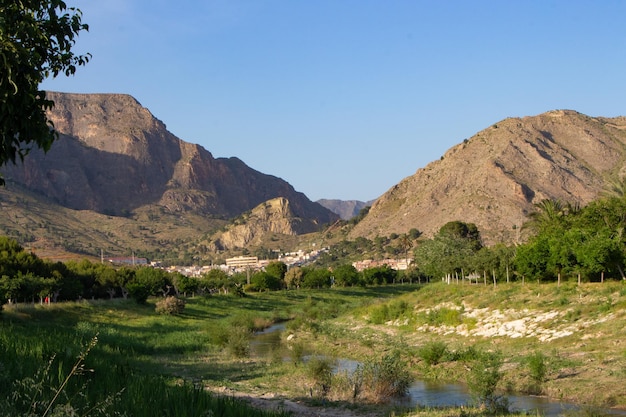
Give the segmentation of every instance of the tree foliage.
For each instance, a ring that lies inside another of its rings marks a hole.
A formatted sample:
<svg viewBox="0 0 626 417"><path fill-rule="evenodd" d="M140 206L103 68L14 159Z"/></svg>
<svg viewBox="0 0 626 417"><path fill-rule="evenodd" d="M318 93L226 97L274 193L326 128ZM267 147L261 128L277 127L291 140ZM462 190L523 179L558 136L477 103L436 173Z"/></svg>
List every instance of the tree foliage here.
<svg viewBox="0 0 626 417"><path fill-rule="evenodd" d="M563 275L575 275L587 280L597 279L605 274L624 278L623 266L626 254L626 237L623 232L626 227L626 199L622 197L609 197L594 201L584 208L552 201L544 201L538 205L538 212L532 216L530 224L537 233L528 242L518 248L515 264L518 273L529 278L550 280Z"/></svg>
<svg viewBox="0 0 626 417"><path fill-rule="evenodd" d="M427 276L437 278L443 277L447 275L462 274L462 271L470 271L473 267L472 262L474 255L479 251L482 245L479 231L475 224L456 221L450 222L441 227L439 231L434 238L423 242L414 250L415 261L420 271Z"/></svg>
<svg viewBox="0 0 626 417"><path fill-rule="evenodd" d="M280 280L284 280L287 270L287 266L284 262L280 261L272 261L265 267L265 271L269 274Z"/></svg>
<svg viewBox="0 0 626 417"><path fill-rule="evenodd" d="M251 284L249 288L255 291L273 291L281 289L285 286L284 280L276 276L265 271L259 271L254 274L251 279Z"/></svg>
<svg viewBox="0 0 626 417"><path fill-rule="evenodd" d="M90 59L90 54L76 56L72 51L79 33L84 30L88 30L88 25L82 22L82 13L77 9L69 7L61 0L0 0L0 166L23 158L35 146L47 151L57 136L52 124L46 117L45 111L53 107L54 103L46 98L46 92L39 90L39 86L44 79L50 76L55 77L61 74L69 76L74 74L78 66L85 65Z"/></svg>
<svg viewBox="0 0 626 417"><path fill-rule="evenodd" d="M350 264L345 264L339 266L332 271L334 279L334 284L338 286L345 287L358 285L360 280L360 276L358 272L354 266Z"/></svg>

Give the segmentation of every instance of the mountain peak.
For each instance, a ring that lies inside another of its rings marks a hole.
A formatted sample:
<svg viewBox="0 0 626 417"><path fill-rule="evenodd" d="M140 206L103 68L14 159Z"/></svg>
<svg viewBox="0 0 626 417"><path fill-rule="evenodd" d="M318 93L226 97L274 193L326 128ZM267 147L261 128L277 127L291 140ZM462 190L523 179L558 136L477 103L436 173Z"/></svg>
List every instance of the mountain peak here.
<svg viewBox="0 0 626 417"><path fill-rule="evenodd" d="M201 146L184 142L168 131L163 123L131 96L123 94L75 94L48 92L48 96L56 104L47 114L61 135L46 155L40 151L32 151L21 166L6 167L6 178L41 194L68 208L114 214L129 213L146 204L154 204L175 212L189 212L215 217L233 217L273 198L286 197L299 217L315 219L321 225L337 218L330 211L311 201L282 179L256 171L236 158L215 158Z"/></svg>

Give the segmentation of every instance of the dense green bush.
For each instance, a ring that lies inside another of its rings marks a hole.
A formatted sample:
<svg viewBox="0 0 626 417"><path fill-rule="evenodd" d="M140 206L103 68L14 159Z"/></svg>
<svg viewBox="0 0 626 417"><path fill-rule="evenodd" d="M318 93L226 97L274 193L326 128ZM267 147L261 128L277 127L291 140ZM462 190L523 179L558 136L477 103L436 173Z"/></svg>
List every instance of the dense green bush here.
<svg viewBox="0 0 626 417"><path fill-rule="evenodd" d="M541 383L545 381L547 370L546 357L543 353L539 352L535 352L527 357L526 360L531 377L534 382Z"/></svg>
<svg viewBox="0 0 626 417"><path fill-rule="evenodd" d="M404 317L408 317L412 310L411 306L405 300L394 300L389 302L371 307L369 313L369 322L375 324L382 324L391 321L400 319Z"/></svg>
<svg viewBox="0 0 626 417"><path fill-rule="evenodd" d="M542 384L545 382L548 368L547 365L547 358L542 352L535 352L523 358L528 369L531 382L525 389L528 393L537 395L542 393Z"/></svg>
<svg viewBox="0 0 626 417"><path fill-rule="evenodd" d="M441 341L436 341L434 342L430 342L424 345L418 349L418 355L428 366L436 365L442 361L448 351L447 345Z"/></svg>
<svg viewBox="0 0 626 417"><path fill-rule="evenodd" d="M462 311L458 309L453 309L445 307L441 307L439 308L430 310L422 315L423 321L427 324L433 326L440 326L444 325L449 326L457 326L462 324Z"/></svg>
<svg viewBox="0 0 626 417"><path fill-rule="evenodd" d="M244 358L249 356L250 350L250 339L251 333L243 328L235 328L231 327L228 334L227 343L227 348L231 355L237 358Z"/></svg>

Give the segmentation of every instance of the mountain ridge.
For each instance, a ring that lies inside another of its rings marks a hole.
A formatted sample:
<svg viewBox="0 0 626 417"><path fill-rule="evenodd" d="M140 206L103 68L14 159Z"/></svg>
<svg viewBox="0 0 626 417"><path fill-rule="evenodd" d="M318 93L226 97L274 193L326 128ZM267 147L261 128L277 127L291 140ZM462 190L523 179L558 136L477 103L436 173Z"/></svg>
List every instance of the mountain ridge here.
<svg viewBox="0 0 626 417"><path fill-rule="evenodd" d="M311 201L282 179L254 170L237 158L214 158L211 153L199 145L186 142L167 131L165 124L156 118L133 97L121 94L76 94L49 92L48 97L55 102L55 107L47 113L61 135L47 154L34 149L20 166L5 167L5 178L19 183L52 199L65 207L118 215L130 212L147 203L160 205L171 211L194 212L226 218L235 216L275 197L284 197L290 200L294 212L299 216L316 219L321 225L332 221L337 217L328 210Z"/></svg>
<svg viewBox="0 0 626 417"><path fill-rule="evenodd" d="M374 237L383 233L405 233L412 228L418 228L426 237L434 235L442 225L449 221L462 221L476 223L487 245L500 242L515 243L524 238L521 227L538 202L544 199L553 199L585 205L598 196L606 182L625 173L626 159L626 117L595 118L570 110L555 110L535 116L504 119L447 150L440 160L434 161L389 189L372 206L368 214L350 233L350 237Z"/></svg>

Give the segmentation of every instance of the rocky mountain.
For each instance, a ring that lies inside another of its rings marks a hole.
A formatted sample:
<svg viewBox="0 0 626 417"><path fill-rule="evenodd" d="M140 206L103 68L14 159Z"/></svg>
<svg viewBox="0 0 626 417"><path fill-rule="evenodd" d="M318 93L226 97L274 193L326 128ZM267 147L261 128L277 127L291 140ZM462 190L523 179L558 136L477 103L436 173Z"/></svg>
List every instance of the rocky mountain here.
<svg viewBox="0 0 626 417"><path fill-rule="evenodd" d="M47 154L34 149L20 165L2 167L2 174L14 190L25 189L67 209L91 211L106 215L127 217L149 205L161 212L199 215L209 219L225 219L235 217L265 202L279 197L287 200L292 215L318 227L336 220L338 216L320 205L311 201L282 179L255 171L237 158L215 158L201 146L182 141L167 130L165 125L130 96L119 94L73 94L49 92L48 96L56 105L47 115L61 135Z"/></svg>
<svg viewBox="0 0 626 417"><path fill-rule="evenodd" d="M171 211L194 211L210 216L233 217L267 200L278 197L288 198L296 215L313 219L321 224L334 220L335 216L326 209L311 201L282 179L256 171L236 158L215 158L201 146L182 141L166 130L166 126L130 96L117 94L71 94L50 92L49 96L55 103L54 109L49 112L49 117L61 135L47 154L37 151L30 152L23 165L8 168L3 172L6 178L23 185L50 198L67 208L117 214L130 211L149 203L158 204Z"/></svg>
<svg viewBox="0 0 626 417"><path fill-rule="evenodd" d="M227 227L226 231L216 233L211 245L211 249L218 251L242 248L252 245L261 246L265 237L269 234L275 234L292 236L319 231L319 225L309 219L301 218L294 214L289 201L285 198L279 197L265 202L238 217Z"/></svg>
<svg viewBox="0 0 626 417"><path fill-rule="evenodd" d="M348 220L360 213L360 210L372 204L373 200L368 202L364 202L356 200L323 199L321 199L316 201L316 202L330 210L340 216L340 218L344 220Z"/></svg>
<svg viewBox="0 0 626 417"><path fill-rule="evenodd" d="M531 117L505 119L483 130L447 151L440 160L434 161L390 189L374 203L368 214L349 234L353 238L358 236L373 237L406 232L415 227L426 236L432 236L444 223L455 220L476 223L487 245L498 242L514 242L524 238L524 231L521 227L535 208L535 204L545 199L552 199L584 205L596 198L608 182L626 175L626 117L608 118L587 116L574 111L558 110Z"/></svg>

